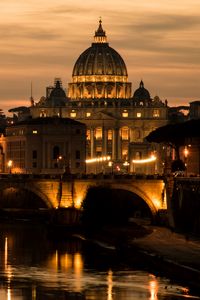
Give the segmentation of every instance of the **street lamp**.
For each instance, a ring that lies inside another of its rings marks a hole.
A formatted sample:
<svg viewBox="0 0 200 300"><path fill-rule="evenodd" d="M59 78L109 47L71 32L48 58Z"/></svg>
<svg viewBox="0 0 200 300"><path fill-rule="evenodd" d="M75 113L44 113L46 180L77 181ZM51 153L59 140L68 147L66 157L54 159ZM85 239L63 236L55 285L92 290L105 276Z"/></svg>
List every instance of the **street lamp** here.
<svg viewBox="0 0 200 300"><path fill-rule="evenodd" d="M9 172L11 175L12 171L13 161L11 160L9 160L7 164L7 165L9 169Z"/></svg>
<svg viewBox="0 0 200 300"><path fill-rule="evenodd" d="M185 168L186 174L187 177L187 165L188 159L189 151L186 145L184 148L183 154L184 152L184 162L185 166L186 170Z"/></svg>
<svg viewBox="0 0 200 300"><path fill-rule="evenodd" d="M126 172L126 173L130 173L128 172L129 170L129 165L130 165L128 161L125 161L123 164L124 168L125 166Z"/></svg>
<svg viewBox="0 0 200 300"><path fill-rule="evenodd" d="M113 174L113 163L114 162L110 161L109 160L108 165L111 169L111 174Z"/></svg>

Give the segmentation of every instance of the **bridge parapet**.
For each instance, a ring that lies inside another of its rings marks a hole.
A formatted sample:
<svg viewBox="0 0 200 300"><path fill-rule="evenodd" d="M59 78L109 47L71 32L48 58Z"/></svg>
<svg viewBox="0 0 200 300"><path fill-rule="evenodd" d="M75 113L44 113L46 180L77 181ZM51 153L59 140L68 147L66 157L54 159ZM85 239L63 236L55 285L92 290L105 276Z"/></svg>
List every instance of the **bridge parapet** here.
<svg viewBox="0 0 200 300"><path fill-rule="evenodd" d="M46 203L48 208L67 207L73 207L80 208L89 188L95 186L108 186L112 189L119 189L127 191L137 195L146 202L154 215L161 209L167 209L166 200L165 184L162 177L154 176L147 176L121 175L115 176L117 175L104 176L103 174L96 176L87 175L87 176L56 176L41 174L36 176L32 174L1 174L0 185L0 189L1 191L7 188L11 187L29 190L37 195Z"/></svg>

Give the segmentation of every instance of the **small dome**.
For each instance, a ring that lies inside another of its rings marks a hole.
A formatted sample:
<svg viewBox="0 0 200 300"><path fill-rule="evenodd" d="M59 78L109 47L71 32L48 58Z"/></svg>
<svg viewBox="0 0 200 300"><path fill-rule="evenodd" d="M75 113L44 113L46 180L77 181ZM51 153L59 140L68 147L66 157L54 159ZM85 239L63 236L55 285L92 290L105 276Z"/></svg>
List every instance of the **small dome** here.
<svg viewBox="0 0 200 300"><path fill-rule="evenodd" d="M55 82L55 86L51 92L49 97L47 101L49 105L54 106L65 106L66 100L67 99L66 94L62 87L61 81L60 80L56 80Z"/></svg>
<svg viewBox="0 0 200 300"><path fill-rule="evenodd" d="M55 98L66 98L66 94L61 85L61 83L58 79L55 83L55 86L52 91L50 95L50 99Z"/></svg>
<svg viewBox="0 0 200 300"><path fill-rule="evenodd" d="M144 84L142 80L140 83L140 84L139 88L135 90L137 91L134 92L133 98L136 100L140 101L151 100L150 94L148 90L144 88Z"/></svg>

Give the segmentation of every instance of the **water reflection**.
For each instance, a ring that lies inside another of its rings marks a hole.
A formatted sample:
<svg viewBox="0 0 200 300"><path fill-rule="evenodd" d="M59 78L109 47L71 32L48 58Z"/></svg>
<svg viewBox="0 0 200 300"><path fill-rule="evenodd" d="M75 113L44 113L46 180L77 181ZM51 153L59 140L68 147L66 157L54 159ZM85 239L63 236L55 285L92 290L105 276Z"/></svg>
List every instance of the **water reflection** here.
<svg viewBox="0 0 200 300"><path fill-rule="evenodd" d="M156 279L155 280L154 276L151 277L153 277L149 282L150 298L150 300L155 300L159 299L157 297L158 287L158 283Z"/></svg>
<svg viewBox="0 0 200 300"><path fill-rule="evenodd" d="M108 283L108 293L107 293L108 295L107 300L113 300L112 293L113 284L113 280L112 275L113 277L113 273L110 269L108 272L108 278L107 276L108 281L107 279Z"/></svg>
<svg viewBox="0 0 200 300"><path fill-rule="evenodd" d="M119 262L119 260L113 253L109 254L87 246L77 239L68 239L61 243L54 242L49 238L45 229L40 227L28 225L0 225L0 288L0 300L53 300L51 299L62 300L66 299L73 300L128 300L132 299L151 300L171 300L184 298L189 292L186 286L178 286L171 283L168 279L160 278L141 270L137 267L129 267Z"/></svg>

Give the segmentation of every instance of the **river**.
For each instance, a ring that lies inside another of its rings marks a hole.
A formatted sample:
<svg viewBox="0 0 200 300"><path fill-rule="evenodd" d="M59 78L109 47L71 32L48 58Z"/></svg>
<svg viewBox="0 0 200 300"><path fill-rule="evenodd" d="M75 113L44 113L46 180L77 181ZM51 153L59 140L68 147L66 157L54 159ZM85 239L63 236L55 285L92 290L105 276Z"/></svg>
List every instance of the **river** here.
<svg viewBox="0 0 200 300"><path fill-rule="evenodd" d="M66 299L73 300L130 300L134 299L139 300L172 300L190 298L200 299L200 297L191 295L190 291L186 284L178 284L165 277L160 277L149 270L147 266L145 267L143 262L136 259L135 264L133 259L132 265L119 259L116 253L93 246L85 241L75 238L66 238L62 241L53 239L44 226L39 224L35 225L25 221L21 223L0 224L0 300L62 300Z"/></svg>

